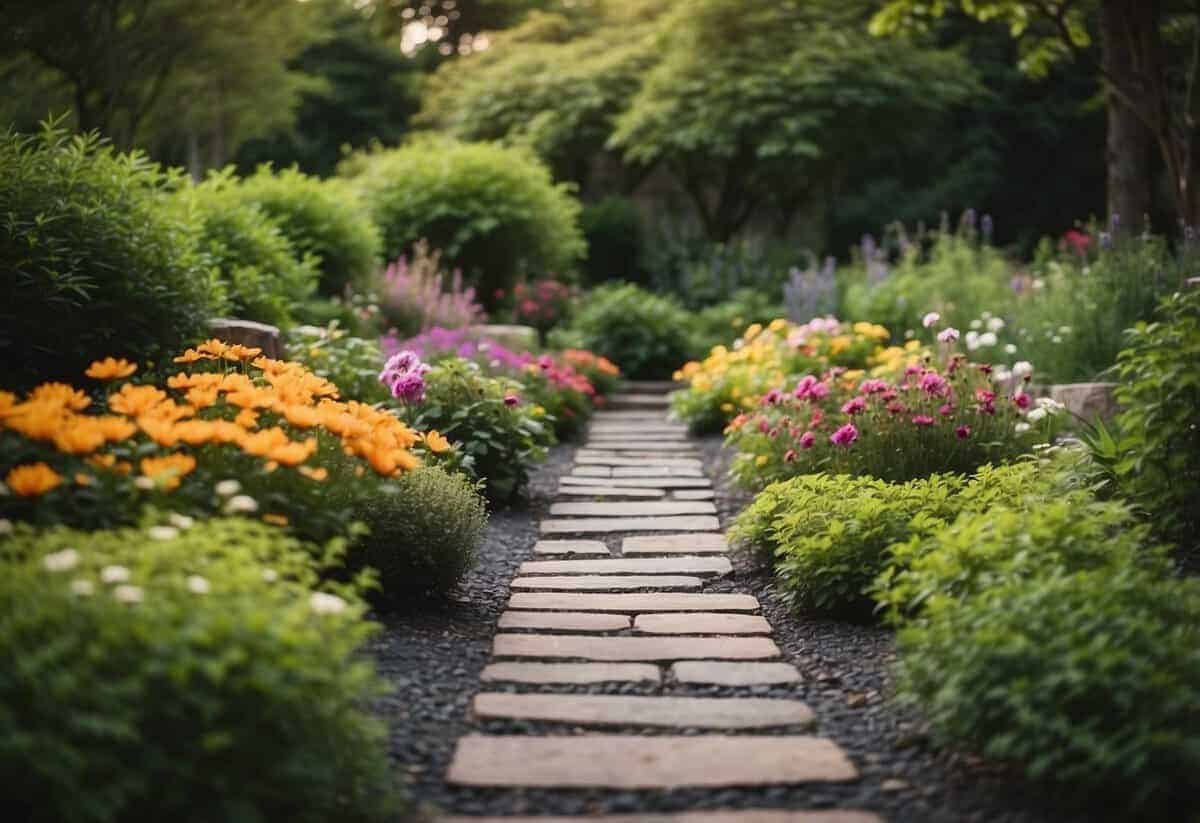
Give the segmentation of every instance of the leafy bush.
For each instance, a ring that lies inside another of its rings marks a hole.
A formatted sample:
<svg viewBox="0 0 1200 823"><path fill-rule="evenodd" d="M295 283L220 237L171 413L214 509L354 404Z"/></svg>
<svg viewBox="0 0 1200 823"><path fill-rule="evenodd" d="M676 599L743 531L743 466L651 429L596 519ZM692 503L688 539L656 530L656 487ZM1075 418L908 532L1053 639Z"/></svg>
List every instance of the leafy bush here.
<svg viewBox="0 0 1200 823"><path fill-rule="evenodd" d="M536 275L572 267L586 251L578 225L579 207L565 184L554 184L546 167L526 151L488 143L462 143L445 139L415 141L401 148L351 155L339 168L361 194L382 234L388 260L407 253L413 243L422 238L445 253L448 263L459 268L485 301L492 301L497 290L509 290L520 275Z"/></svg>
<svg viewBox="0 0 1200 823"><path fill-rule="evenodd" d="M0 781L12 788L9 813L28 821L229 820L390 820L392 790L385 731L365 707L383 688L360 648L373 629L362 618L365 608L352 585L329 586L319 593L310 551L279 530L240 519L89 533L57 528L39 532L23 527L0 544L0 697Z"/></svg>
<svg viewBox="0 0 1200 823"><path fill-rule="evenodd" d="M617 363L627 376L634 379L665 378L691 354L690 318L674 298L652 294L631 283L603 285L587 295L573 323L573 329L579 333L580 347L588 349Z"/></svg>
<svg viewBox="0 0 1200 823"><path fill-rule="evenodd" d="M1125 819L1184 819L1196 805L1195 776L1200 766L1200 712L1200 588L1194 580L1175 582L1129 569L1116 572L1106 569L1073 575L1054 573L1029 580L1011 579L900 631L899 695L920 706L940 742L969 747L996 761L1021 764L1030 777L1051 782L1078 799L1126 813Z"/></svg>
<svg viewBox="0 0 1200 823"><path fill-rule="evenodd" d="M474 288L464 288L461 272L456 269L451 275L441 270L441 251L430 251L427 242L419 239L413 246L410 260L403 256L387 267L380 277L381 308L390 327L389 333L403 337L410 337L434 327L459 328L483 321L487 317L477 302Z"/></svg>
<svg viewBox="0 0 1200 823"><path fill-rule="evenodd" d="M221 289L196 252L186 223L162 211L157 191L171 178L141 154L117 154L96 135L73 137L50 123L37 135L0 134L0 270L0 381L12 387L26 387L39 380L60 379L79 374L98 352L156 360L204 334L209 318L224 311Z"/></svg>
<svg viewBox="0 0 1200 823"><path fill-rule="evenodd" d="M421 467L405 475L395 484L360 502L356 516L369 527L369 532L355 542L351 561L377 569L382 585L382 597L392 604L399 597L411 594L444 593L453 587L471 567L487 526L487 511L473 484L460 476L449 474L436 467Z"/></svg>
<svg viewBox="0 0 1200 823"><path fill-rule="evenodd" d="M314 374L338 386L342 398L368 403L385 402L390 394L377 378L384 358L377 340L357 337L340 328L335 322L324 328L309 326L297 326L287 332L285 340L290 359L304 366Z"/></svg>
<svg viewBox="0 0 1200 823"><path fill-rule="evenodd" d="M750 289L739 289L726 300L703 309L695 314L693 330L693 351L705 352L724 344L753 324L765 325L782 314L782 308L769 292Z"/></svg>
<svg viewBox="0 0 1200 823"><path fill-rule="evenodd" d="M297 248L268 213L255 204L242 202L232 170L212 173L203 184L183 187L178 194L181 209L199 228L198 246L219 273L227 291L234 313L241 318L285 327L292 324L295 309L315 291L320 276L317 258Z"/></svg>
<svg viewBox="0 0 1200 823"><path fill-rule="evenodd" d="M609 280L639 281L641 275L644 235L641 215L636 205L628 198L608 197L581 210L580 222L587 245L587 257L583 267L588 284L596 285Z"/></svg>
<svg viewBox="0 0 1200 823"><path fill-rule="evenodd" d="M320 277L318 291L327 296L343 295L350 289L364 289L382 261L382 240L376 227L344 181L334 179L324 180L306 175L294 167L275 172L269 165L263 165L252 175L243 179L234 192L236 200L256 205L273 220L298 253L310 254L319 259Z"/></svg>
<svg viewBox="0 0 1200 823"><path fill-rule="evenodd" d="M460 358L450 358L440 362L424 375L425 399L402 407L401 413L412 426L434 430L458 444L464 467L477 479L485 482L487 495L494 500L507 501L522 491L527 482L531 465L545 458L547 447L553 443L553 429L544 420L545 412L522 399L520 384L510 379L486 376L478 365Z"/></svg>

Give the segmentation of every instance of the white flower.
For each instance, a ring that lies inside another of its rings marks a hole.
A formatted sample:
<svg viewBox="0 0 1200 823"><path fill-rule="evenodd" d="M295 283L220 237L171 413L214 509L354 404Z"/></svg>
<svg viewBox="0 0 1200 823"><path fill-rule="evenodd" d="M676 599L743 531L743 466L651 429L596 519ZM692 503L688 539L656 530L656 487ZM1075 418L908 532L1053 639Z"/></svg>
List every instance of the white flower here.
<svg viewBox="0 0 1200 823"><path fill-rule="evenodd" d="M195 594L201 595L209 593L210 589L209 581L203 577L198 575L192 575L187 578L186 583L188 590Z"/></svg>
<svg viewBox="0 0 1200 823"><path fill-rule="evenodd" d="M998 339L995 333L991 332L986 332L979 336L979 344L982 346L993 346L997 344Z"/></svg>
<svg viewBox="0 0 1200 823"><path fill-rule="evenodd" d="M1028 361L1017 361L1012 367L1011 369L1013 376L1022 378L1033 373L1033 365Z"/></svg>
<svg viewBox="0 0 1200 823"><path fill-rule="evenodd" d="M998 332L1006 326L1005 321L999 317L993 317L988 320L987 325L988 330L992 332Z"/></svg>
<svg viewBox="0 0 1200 823"><path fill-rule="evenodd" d="M130 578L130 572L128 568L118 565L105 566L101 571L100 576L102 582L109 584L127 582Z"/></svg>
<svg viewBox="0 0 1200 823"><path fill-rule="evenodd" d="M1017 349L1016 345L1009 343L1004 346L1005 353L1010 355L1016 353Z"/></svg>
<svg viewBox="0 0 1200 823"><path fill-rule="evenodd" d="M226 513L252 513L258 510L258 503L253 498L246 495L236 495L228 500L225 506Z"/></svg>
<svg viewBox="0 0 1200 823"><path fill-rule="evenodd" d="M134 604L142 602L144 595L143 589L137 586L131 585L120 585L113 589L113 597L120 602L130 604Z"/></svg>
<svg viewBox="0 0 1200 823"><path fill-rule="evenodd" d="M980 317L984 320L989 320L992 316L991 312L986 310L981 312Z"/></svg>
<svg viewBox="0 0 1200 823"><path fill-rule="evenodd" d="M1062 338L1058 335L1054 335L1051 339L1051 343L1058 344L1062 342Z"/></svg>
<svg viewBox="0 0 1200 823"><path fill-rule="evenodd" d="M1023 433L1027 431L1031 428L1030 424L1026 422L1019 422L1015 424L1014 429L1015 433Z"/></svg>
<svg viewBox="0 0 1200 823"><path fill-rule="evenodd" d="M959 339L959 334L958 330L952 327L947 327L940 332L937 336L938 341L944 343L953 342Z"/></svg>
<svg viewBox="0 0 1200 823"><path fill-rule="evenodd" d="M332 594L321 592L313 592L310 597L310 607L315 614L333 614L342 612L346 607L346 602L341 598Z"/></svg>
<svg viewBox="0 0 1200 823"><path fill-rule="evenodd" d="M1042 278L1038 278L1033 280L1032 285L1033 290L1042 290L1045 286L1045 282Z"/></svg>
<svg viewBox="0 0 1200 823"><path fill-rule="evenodd" d="M43 559L43 565L48 571L55 572L67 571L76 567L79 561L79 553L74 549L69 548L46 555Z"/></svg>
<svg viewBox="0 0 1200 823"><path fill-rule="evenodd" d="M922 318L922 323L925 328L931 328L940 321L941 317L939 313L935 312L929 312Z"/></svg>
<svg viewBox="0 0 1200 823"><path fill-rule="evenodd" d="M1060 335L1069 335L1072 331L1071 327L1065 325L1059 327L1058 331Z"/></svg>
<svg viewBox="0 0 1200 823"><path fill-rule="evenodd" d="M151 539L158 540L170 540L179 537L179 530L172 526L160 526L151 527L147 529L147 534Z"/></svg>
<svg viewBox="0 0 1200 823"><path fill-rule="evenodd" d="M974 319L970 321L969 326L972 329L980 329L982 326L982 321L978 319Z"/></svg>
<svg viewBox="0 0 1200 823"><path fill-rule="evenodd" d="M78 596L91 596L94 592L95 588L93 583L89 580L80 578L72 581L70 585L70 589L72 593Z"/></svg>
<svg viewBox="0 0 1200 823"><path fill-rule="evenodd" d="M966 333L965 338L965 343L968 350L975 350L980 344L980 336L978 332L971 330Z"/></svg>
<svg viewBox="0 0 1200 823"><path fill-rule="evenodd" d="M237 494L242 488L240 482L235 479L228 479L218 482L214 487L217 494L223 497L230 497Z"/></svg>
<svg viewBox="0 0 1200 823"><path fill-rule="evenodd" d="M269 583L274 582L278 579L278 574L276 570L268 568L262 569L262 578L264 581Z"/></svg>
<svg viewBox="0 0 1200 823"><path fill-rule="evenodd" d="M1048 413L1045 408L1039 407L1030 410L1027 415L1027 420L1031 423L1037 423L1044 419Z"/></svg>
<svg viewBox="0 0 1200 823"><path fill-rule="evenodd" d="M994 370L992 376L993 382L1002 383L1008 380L1012 377L1012 373L1004 366L997 366Z"/></svg>
<svg viewBox="0 0 1200 823"><path fill-rule="evenodd" d="M0 536L5 536L13 533L13 525L11 521L5 518L0 518Z"/></svg>
<svg viewBox="0 0 1200 823"><path fill-rule="evenodd" d="M155 482L152 478L144 476L135 477L134 483L137 488L141 490L151 490L155 488Z"/></svg>
<svg viewBox="0 0 1200 823"><path fill-rule="evenodd" d="M1045 409L1050 414L1054 414L1065 409L1065 405L1049 397L1036 398L1036 404L1038 408Z"/></svg>
<svg viewBox="0 0 1200 823"><path fill-rule="evenodd" d="M190 528L194 525L194 518L177 513L171 513L168 517L169 523L182 531Z"/></svg>

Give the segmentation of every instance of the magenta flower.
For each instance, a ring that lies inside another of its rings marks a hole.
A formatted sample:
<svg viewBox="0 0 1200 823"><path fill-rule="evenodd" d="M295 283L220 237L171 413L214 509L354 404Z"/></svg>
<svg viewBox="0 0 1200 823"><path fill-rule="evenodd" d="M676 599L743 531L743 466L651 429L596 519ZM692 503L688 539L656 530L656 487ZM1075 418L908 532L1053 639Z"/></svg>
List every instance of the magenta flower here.
<svg viewBox="0 0 1200 823"><path fill-rule="evenodd" d="M887 392L889 388L888 384L885 380L874 378L864 381L860 386L859 391L863 394L874 394Z"/></svg>
<svg viewBox="0 0 1200 823"><path fill-rule="evenodd" d="M1029 408L1032 401L1030 396L1027 392L1019 391L1012 395L1012 401L1018 408L1023 410Z"/></svg>
<svg viewBox="0 0 1200 823"><path fill-rule="evenodd" d="M785 463L789 463L794 462L797 458L797 452L793 449L788 449L785 454L783 458Z"/></svg>
<svg viewBox="0 0 1200 823"><path fill-rule="evenodd" d="M956 437L960 440L964 440L969 438L971 434L971 428L967 425L961 425L955 428Z"/></svg>
<svg viewBox="0 0 1200 823"><path fill-rule="evenodd" d="M774 405L778 404L782 401L783 393L778 389L772 389L765 394L762 399L762 405Z"/></svg>
<svg viewBox="0 0 1200 823"><path fill-rule="evenodd" d="M915 415L911 418L911 422L915 425L920 426L931 426L935 422L933 417L926 415Z"/></svg>
<svg viewBox="0 0 1200 823"><path fill-rule="evenodd" d="M799 439L799 444L802 450L810 449L814 446L816 438L814 434L810 431L805 431Z"/></svg>
<svg viewBox="0 0 1200 823"><path fill-rule="evenodd" d="M958 330L952 327L948 327L937 334L937 341L944 343L951 343L957 341L960 335Z"/></svg>
<svg viewBox="0 0 1200 823"><path fill-rule="evenodd" d="M809 397L812 387L819 383L818 379L812 375L805 375L798 383L793 392L793 396L797 399L804 399Z"/></svg>
<svg viewBox="0 0 1200 823"><path fill-rule="evenodd" d="M949 390L949 386L945 378L935 372L929 372L922 376L919 385L922 391L932 396L945 396Z"/></svg>
<svg viewBox="0 0 1200 823"><path fill-rule="evenodd" d="M834 432L829 438L831 443L849 448L859 437L859 432L853 424L846 424Z"/></svg>
<svg viewBox="0 0 1200 823"><path fill-rule="evenodd" d="M770 428L769 422L764 418L759 420L757 427L759 432L764 434L768 432Z"/></svg>
<svg viewBox="0 0 1200 823"><path fill-rule="evenodd" d="M809 399L815 401L823 399L829 395L830 391L829 386L824 383L816 383L809 391Z"/></svg>
<svg viewBox="0 0 1200 823"><path fill-rule="evenodd" d="M944 417L948 417L953 415L955 411L954 405L947 403L942 405L939 409L939 414Z"/></svg>
<svg viewBox="0 0 1200 823"><path fill-rule="evenodd" d="M842 413L852 415L859 413L866 408L866 402L864 398L860 396L856 396L845 403L841 408Z"/></svg>
<svg viewBox="0 0 1200 823"><path fill-rule="evenodd" d="M510 394L505 396L503 401L505 406L510 407L515 407L519 405L521 401L518 395Z"/></svg>

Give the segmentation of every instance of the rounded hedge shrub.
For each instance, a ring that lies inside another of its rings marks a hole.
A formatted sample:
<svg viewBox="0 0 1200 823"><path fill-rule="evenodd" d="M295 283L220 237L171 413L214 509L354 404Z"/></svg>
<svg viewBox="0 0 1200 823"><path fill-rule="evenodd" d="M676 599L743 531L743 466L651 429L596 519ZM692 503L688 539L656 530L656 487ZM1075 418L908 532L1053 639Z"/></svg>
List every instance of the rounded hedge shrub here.
<svg viewBox="0 0 1200 823"><path fill-rule="evenodd" d="M382 233L386 258L392 260L408 253L415 242L425 238L431 247L442 251L447 264L461 269L468 285L474 286L487 305L494 307L498 291L510 289L521 275L532 279L547 272L570 270L583 255L586 247L578 225L580 207L566 184L555 184L547 168L531 154L520 149L488 143L464 143L446 139L423 139L399 148L352 155L338 169L350 179Z"/></svg>
<svg viewBox="0 0 1200 823"><path fill-rule="evenodd" d="M0 381L8 388L28 386L39 380L77 379L92 360L107 355L155 361L206 333L208 318L223 311L224 305L219 285L197 252L185 222L162 211L158 192L170 177L140 154L118 154L96 135L72 137L50 123L37 135L0 134L0 287Z"/></svg>
<svg viewBox="0 0 1200 823"><path fill-rule="evenodd" d="M329 296L343 295L350 288L365 289L383 261L382 240L376 227L360 204L352 189L341 179L324 180L306 175L294 167L275 172L269 164L259 167L254 174L243 179L233 192L242 202L256 205L272 219L298 252L318 257L320 270L319 293Z"/></svg>
<svg viewBox="0 0 1200 823"><path fill-rule="evenodd" d="M1012 579L900 632L899 696L921 707L939 741L972 750L997 761L1021 765L1030 777L1056 784L1068 797L1124 813L1120 820L1191 820L1184 810L1197 808L1196 777L1200 767L1200 588L1195 580L1171 581L1130 569L1115 573L1109 569L1073 575L1056 573L1031 579Z"/></svg>
<svg viewBox="0 0 1200 823"><path fill-rule="evenodd" d="M233 313L240 318L286 327L293 323L293 311L315 291L320 276L317 258L296 248L272 218L257 205L242 202L231 169L212 174L202 184L183 187L178 194L181 210L197 227L199 249L216 269L225 285Z"/></svg>
<svg viewBox="0 0 1200 823"><path fill-rule="evenodd" d="M579 347L588 349L615 362L626 376L635 379L668 379L693 353L689 316L675 298L653 294L628 282L602 286L589 293L584 299L572 326L578 337Z"/></svg>
<svg viewBox="0 0 1200 823"><path fill-rule="evenodd" d="M407 595L441 594L450 590L472 566L488 521L485 504L472 483L462 476L448 473L437 467L422 467L407 473L374 495L360 502L357 517L369 527L369 533L355 541L352 561L378 570L382 590L377 599L391 605Z"/></svg>
<svg viewBox="0 0 1200 823"><path fill-rule="evenodd" d="M383 690L370 662L358 652L372 629L362 618L365 607L350 585L315 592L318 577L303 546L277 528L241 519L203 521L190 526L176 518L176 525L89 533L59 528L38 532L20 526L14 536L0 539L0 781L9 788L9 813L27 821L235 820L360 821L388 819L394 805L384 729L365 708Z"/></svg>
<svg viewBox="0 0 1200 823"><path fill-rule="evenodd" d="M587 257L583 267L589 284L599 284L605 281L616 280L633 281L641 279L644 233L641 215L636 205L628 198L608 197L582 209L580 222L587 245Z"/></svg>

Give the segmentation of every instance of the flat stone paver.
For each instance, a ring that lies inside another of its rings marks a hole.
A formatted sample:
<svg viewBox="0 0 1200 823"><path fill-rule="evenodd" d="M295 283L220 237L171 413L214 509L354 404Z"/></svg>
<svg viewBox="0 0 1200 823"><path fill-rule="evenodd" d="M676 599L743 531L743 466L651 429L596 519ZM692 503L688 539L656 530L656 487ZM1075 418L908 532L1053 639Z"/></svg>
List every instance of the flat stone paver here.
<svg viewBox="0 0 1200 823"><path fill-rule="evenodd" d="M689 613L670 613L638 615L634 622L634 630L641 633L674 635L681 634L769 634L773 632L768 621L762 616L733 614Z"/></svg>
<svg viewBox="0 0 1200 823"><path fill-rule="evenodd" d="M786 663L766 663L703 661L680 661L671 666L671 673L675 680L682 683L740 686L785 684L799 682L803 679L798 671L793 665Z"/></svg>
<svg viewBox="0 0 1200 823"><path fill-rule="evenodd" d="M829 740L811 736L659 736L649 737L606 735L536 737L532 736L488 736L471 734L459 740L446 780L463 785L562 788L666 789L690 787L750 786L855 780L859 774L840 748Z"/></svg>
<svg viewBox="0 0 1200 823"><path fill-rule="evenodd" d="M624 439L639 437L644 439L666 435L671 435L681 438L686 438L688 434L687 428L681 425L641 420L632 420L623 422L610 422L594 423L589 430L589 437L618 437Z"/></svg>
<svg viewBox="0 0 1200 823"><path fill-rule="evenodd" d="M557 495L562 496L585 497L660 498L664 497L666 492L661 488L648 488L605 486L560 485L557 491Z"/></svg>
<svg viewBox="0 0 1200 823"><path fill-rule="evenodd" d="M523 562L517 573L522 575L541 574L603 574L607 573L682 574L728 574L733 570L730 561L724 557L706 557L681 555L661 558L627 558L564 560L543 560Z"/></svg>
<svg viewBox="0 0 1200 823"><path fill-rule="evenodd" d="M673 498L679 500L712 500L715 496L715 492L710 489L678 489L673 492Z"/></svg>
<svg viewBox="0 0 1200 823"><path fill-rule="evenodd" d="M548 816L526 817L457 817L441 818L439 823L884 823L882 818L873 813L853 810L815 810L801 811L765 809L742 810L720 809L721 810L660 814L608 815L577 817L552 817Z"/></svg>
<svg viewBox="0 0 1200 823"><path fill-rule="evenodd" d="M698 577L674 575L632 575L535 576L515 578L511 584L511 589L529 589L567 591L601 591L647 589L698 589L702 587L703 581Z"/></svg>
<svg viewBox="0 0 1200 823"><path fill-rule="evenodd" d="M693 441L686 439L668 440L661 437L642 440L619 438L611 438L589 439L580 450L642 454L667 455L681 453L698 452L697 448Z"/></svg>
<svg viewBox="0 0 1200 823"><path fill-rule="evenodd" d="M611 468L606 466L593 466L577 466L572 469L572 475L578 477L594 477L607 478L611 477Z"/></svg>
<svg viewBox="0 0 1200 823"><path fill-rule="evenodd" d="M706 478L660 477L648 477L646 478L624 478L619 481L620 487L646 487L666 489L691 488L710 488L712 483ZM560 478L560 484L569 485L615 485L613 480L605 478L576 475L567 475Z"/></svg>
<svg viewBox="0 0 1200 823"><path fill-rule="evenodd" d="M754 596L743 594L693 593L620 593L612 594L519 592L511 595L508 605L510 609L527 610L590 611L618 612L622 613L720 611L748 612L759 610L760 604Z"/></svg>
<svg viewBox="0 0 1200 823"><path fill-rule="evenodd" d="M597 636L510 634L497 634L494 640L493 653L499 657L576 658L589 660L630 662L705 659L744 660L773 658L781 655L774 641L760 637L724 637L720 638Z"/></svg>
<svg viewBox="0 0 1200 823"><path fill-rule="evenodd" d="M547 663L525 662L500 662L487 665L481 674L481 680L493 682L509 682L539 684L590 684L612 682L639 682L648 681L657 683L661 681L660 669L654 665L642 663Z"/></svg>
<svg viewBox="0 0 1200 823"><path fill-rule="evenodd" d="M608 401L614 406L626 405L639 406L664 407L669 406L669 400L665 394L659 393L636 394L624 393L615 393L608 396Z"/></svg>
<svg viewBox="0 0 1200 823"><path fill-rule="evenodd" d="M540 629L594 631L610 631L629 629L631 619L625 615L584 612L530 612L509 610L501 614L498 621L498 629Z"/></svg>
<svg viewBox="0 0 1200 823"><path fill-rule="evenodd" d="M614 517L543 520L540 527L542 534L573 534L654 531L712 531L720 528L719 521L715 516L692 515L636 518L637 517Z"/></svg>
<svg viewBox="0 0 1200 823"><path fill-rule="evenodd" d="M616 517L684 515L687 514L716 514L716 508L713 503L705 501L659 501L654 502L565 502L552 504L549 512L551 516Z"/></svg>
<svg viewBox="0 0 1200 823"><path fill-rule="evenodd" d="M632 458L615 456L589 455L576 455L575 466L596 465L615 467L653 468L660 467L675 469L694 469L699 471L702 467L702 462L698 459L684 458Z"/></svg>
<svg viewBox="0 0 1200 823"><path fill-rule="evenodd" d="M659 448L658 444L663 444L662 448L677 445L688 448L694 448L695 441L690 438L685 430L677 428L671 428L652 432L621 430L591 430L585 445L612 449L613 445L632 444L643 447Z"/></svg>
<svg viewBox="0 0 1200 823"><path fill-rule="evenodd" d="M735 730L811 724L814 714L806 704L795 700L762 698L710 698L646 696L483 693L474 697L473 708L476 716L481 718L550 721L586 726L643 726Z"/></svg>
<svg viewBox="0 0 1200 823"><path fill-rule="evenodd" d="M701 533L699 534L682 534L639 536L624 538L622 545L622 555L628 555L690 553L702 553L725 552L728 547L724 535L717 533Z"/></svg>
<svg viewBox="0 0 1200 823"><path fill-rule="evenodd" d="M616 478L651 477L667 476L674 477L703 477L702 469L698 468L675 466L647 465L639 465L637 466L616 466L611 468L611 477Z"/></svg>
<svg viewBox="0 0 1200 823"><path fill-rule="evenodd" d="M700 461L700 455L694 448L662 449L646 447L626 446L617 447L611 446L586 446L576 451L576 457L620 458L650 461L665 460L669 461L678 460L689 460ZM682 447L685 444L676 444Z"/></svg>
<svg viewBox="0 0 1200 823"><path fill-rule="evenodd" d="M540 540L535 543L533 551L539 555L569 555L573 554L590 555L610 555L609 550L603 542L592 540Z"/></svg>

